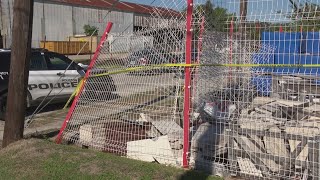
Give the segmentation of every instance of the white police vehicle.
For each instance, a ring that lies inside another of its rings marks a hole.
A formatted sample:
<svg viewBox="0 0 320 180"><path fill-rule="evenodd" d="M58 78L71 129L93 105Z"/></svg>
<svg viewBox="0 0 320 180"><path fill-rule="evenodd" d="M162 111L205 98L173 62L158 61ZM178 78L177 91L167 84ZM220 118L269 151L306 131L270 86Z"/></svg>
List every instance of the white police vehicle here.
<svg viewBox="0 0 320 180"><path fill-rule="evenodd" d="M38 106L45 98L46 102L54 97L52 103L65 102L70 96L74 91L78 84L80 79L84 76L86 70L78 64L72 62L70 59L63 55L45 50L46 49L32 49L32 53L30 63L29 76L27 96L26 98L27 102L27 107ZM0 119L3 119L4 114L6 107L9 79L11 49L0 49ZM71 66L66 70L69 65ZM47 98L47 96L50 92L50 94Z"/></svg>

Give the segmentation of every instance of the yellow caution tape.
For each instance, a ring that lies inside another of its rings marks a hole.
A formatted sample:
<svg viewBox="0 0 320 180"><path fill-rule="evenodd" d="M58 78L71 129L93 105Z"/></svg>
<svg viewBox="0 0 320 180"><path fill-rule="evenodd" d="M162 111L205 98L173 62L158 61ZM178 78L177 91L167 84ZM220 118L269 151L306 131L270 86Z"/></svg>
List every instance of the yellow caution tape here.
<svg viewBox="0 0 320 180"><path fill-rule="evenodd" d="M264 67L266 68L275 67L300 68L320 68L320 64L269 64L158 64L160 65L140 66L127 68L100 74L90 75L88 78L100 77L105 76L118 74L132 72L148 70L150 70L167 67L253 67L251 68L258 67ZM83 80L81 80L77 87L69 99L64 108L68 106L71 101L73 97L77 96L79 92L83 82Z"/></svg>
<svg viewBox="0 0 320 180"><path fill-rule="evenodd" d="M66 109L69 105L71 101L74 97L78 96L78 95L80 91L80 89L84 81L85 80L81 79L80 84L79 82L75 90L69 98L63 109Z"/></svg>
<svg viewBox="0 0 320 180"><path fill-rule="evenodd" d="M319 67L320 69L320 64L306 64L304 65L296 64L251 64L160 64L158 65L142 66L127 68L119 70L109 72L95 75L89 77L99 77L109 75L119 74L123 73L139 71L156 69L166 67L267 67L280 67L295 68L299 67L308 68L312 68Z"/></svg>

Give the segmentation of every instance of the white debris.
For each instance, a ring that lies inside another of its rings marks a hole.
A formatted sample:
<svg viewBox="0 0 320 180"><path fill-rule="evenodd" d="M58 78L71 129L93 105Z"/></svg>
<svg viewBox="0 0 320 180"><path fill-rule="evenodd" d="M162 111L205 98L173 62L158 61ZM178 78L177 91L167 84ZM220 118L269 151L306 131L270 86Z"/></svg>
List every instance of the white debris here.
<svg viewBox="0 0 320 180"><path fill-rule="evenodd" d="M80 132L79 130L80 136L80 140L81 144L85 145L89 145L92 141L93 137L93 130L91 125L83 125L81 126L80 127Z"/></svg>
<svg viewBox="0 0 320 180"><path fill-rule="evenodd" d="M150 139L134 141L127 142L127 157L130 158L144 161L151 162L155 161L161 163L159 164L173 165L177 165L181 164L178 162L181 158L175 156L171 148L169 141L168 136L162 136L155 139Z"/></svg>

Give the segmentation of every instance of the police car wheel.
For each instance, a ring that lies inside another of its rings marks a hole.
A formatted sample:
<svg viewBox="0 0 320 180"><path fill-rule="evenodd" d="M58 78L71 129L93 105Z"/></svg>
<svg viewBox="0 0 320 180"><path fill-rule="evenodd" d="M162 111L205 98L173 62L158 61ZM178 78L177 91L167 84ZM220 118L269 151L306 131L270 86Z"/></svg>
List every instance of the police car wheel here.
<svg viewBox="0 0 320 180"><path fill-rule="evenodd" d="M6 106L7 94L5 94L0 97L0 103L1 101L0 106L0 120L5 120Z"/></svg>

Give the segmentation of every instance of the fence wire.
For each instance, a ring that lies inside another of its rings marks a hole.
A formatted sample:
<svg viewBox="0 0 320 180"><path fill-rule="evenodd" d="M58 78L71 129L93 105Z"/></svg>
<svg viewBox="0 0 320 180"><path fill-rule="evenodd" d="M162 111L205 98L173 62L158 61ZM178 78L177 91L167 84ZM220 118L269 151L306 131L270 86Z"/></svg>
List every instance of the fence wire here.
<svg viewBox="0 0 320 180"><path fill-rule="evenodd" d="M189 167L207 171L215 175L226 176L243 176L248 178L275 179L319 179L319 125L320 115L318 86L319 50L320 38L319 1L255 0L217 0L213 1L195 0L190 4L192 8L191 31L193 36L188 40L186 25L188 21L188 2L183 0L159 0L156 4L161 4L161 8L155 8L147 20L149 25L133 33L138 37L145 36L148 40L152 39L152 43L130 49L128 55L118 59L114 59L106 40L101 49L81 92L63 132L63 140L135 159L177 166L185 166L185 157ZM191 41L191 53L186 51L186 43ZM190 97L186 97L185 92L188 87L191 91ZM192 65L185 64L189 53ZM129 43L141 42L141 38L133 39ZM128 46L119 45L116 49L120 51ZM190 78L191 84L185 84L186 78ZM184 106L190 98L190 107ZM188 74L188 67L192 71Z"/></svg>

